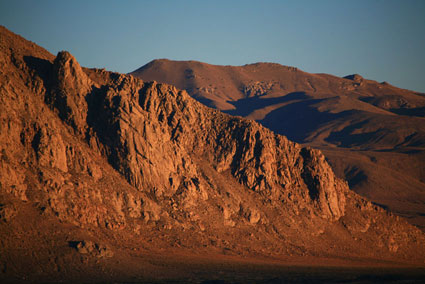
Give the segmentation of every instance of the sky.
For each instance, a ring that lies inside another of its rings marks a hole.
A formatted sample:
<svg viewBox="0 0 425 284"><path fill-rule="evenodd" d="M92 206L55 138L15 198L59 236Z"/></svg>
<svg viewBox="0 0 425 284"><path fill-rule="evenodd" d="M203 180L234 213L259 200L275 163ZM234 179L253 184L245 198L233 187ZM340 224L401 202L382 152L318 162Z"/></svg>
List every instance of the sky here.
<svg viewBox="0 0 425 284"><path fill-rule="evenodd" d="M273 62L296 67L310 73L326 73L341 76L357 73L368 79L388 82L399 87L425 92L425 0L349 0L239 1L201 1L165 1L107 1L60 1L0 0L0 24L55 54L62 50L67 50L75 56L82 66L102 68L123 73L131 72L154 59L165 58L176 60L193 60L222 65L241 65L258 62Z"/></svg>

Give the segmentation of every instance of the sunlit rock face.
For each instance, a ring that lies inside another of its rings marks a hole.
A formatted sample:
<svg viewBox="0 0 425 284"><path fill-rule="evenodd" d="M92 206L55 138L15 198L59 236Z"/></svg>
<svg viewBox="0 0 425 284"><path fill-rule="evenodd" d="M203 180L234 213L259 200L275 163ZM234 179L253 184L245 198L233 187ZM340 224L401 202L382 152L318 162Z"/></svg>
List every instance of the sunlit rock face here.
<svg viewBox="0 0 425 284"><path fill-rule="evenodd" d="M195 61L177 61L158 58L129 74L147 81L153 80L187 90L188 94L203 104L233 115L241 116L258 122L276 133L286 136L289 140L319 149L323 152L337 177L347 180L351 190L390 210L397 215L407 218L409 222L425 231L425 170L425 94L400 88L384 82L380 83L363 77L357 74L341 77L320 73L308 73L296 68L273 63L258 63L239 66L229 66L213 65Z"/></svg>

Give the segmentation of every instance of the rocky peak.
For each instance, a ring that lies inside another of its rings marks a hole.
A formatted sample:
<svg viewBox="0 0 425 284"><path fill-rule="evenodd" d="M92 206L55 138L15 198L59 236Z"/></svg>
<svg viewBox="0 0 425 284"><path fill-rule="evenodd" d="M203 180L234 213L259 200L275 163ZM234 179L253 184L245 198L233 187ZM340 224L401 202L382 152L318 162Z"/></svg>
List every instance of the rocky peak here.
<svg viewBox="0 0 425 284"><path fill-rule="evenodd" d="M331 168L325 159L324 155L318 150L307 148L303 148L300 153L303 159L303 167L301 170L301 175L309 190L309 196L313 199L326 217L336 220L345 214L345 203L346 201L344 191L348 189L346 182L337 179L333 173Z"/></svg>
<svg viewBox="0 0 425 284"><path fill-rule="evenodd" d="M348 75L343 78L348 79L353 81L356 82L362 82L364 79L361 75L357 74L351 74L353 75Z"/></svg>
<svg viewBox="0 0 425 284"><path fill-rule="evenodd" d="M46 94L46 102L56 109L62 119L66 121L78 132L84 133L85 131L87 115L87 105L85 97L91 90L93 84L84 72L79 64L69 52L63 51L58 53L53 64L52 86L50 94Z"/></svg>

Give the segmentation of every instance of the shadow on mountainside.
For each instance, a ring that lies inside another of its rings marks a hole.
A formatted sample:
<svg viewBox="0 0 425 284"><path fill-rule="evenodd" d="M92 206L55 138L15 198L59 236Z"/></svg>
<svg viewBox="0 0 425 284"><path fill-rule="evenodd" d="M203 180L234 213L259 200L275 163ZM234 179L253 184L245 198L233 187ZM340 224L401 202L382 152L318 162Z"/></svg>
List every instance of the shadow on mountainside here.
<svg viewBox="0 0 425 284"><path fill-rule="evenodd" d="M394 113L399 115L410 116L425 117L425 107L419 107L417 108L406 108L390 109L390 111Z"/></svg>
<svg viewBox="0 0 425 284"><path fill-rule="evenodd" d="M314 105L326 100L324 99L311 99L304 101L296 102L286 105L267 114L265 118L259 122L265 126L280 134L287 136L289 139L299 143L304 143L309 134L318 129L322 125L350 115L351 111L344 111L339 113L319 112Z"/></svg>
<svg viewBox="0 0 425 284"><path fill-rule="evenodd" d="M45 82L45 86L46 86L50 85L46 83L50 82L51 71L53 65L50 61L43 59L31 56L24 56L23 58L25 63L29 69L37 75Z"/></svg>
<svg viewBox="0 0 425 284"><path fill-rule="evenodd" d="M305 100L311 98L304 92L294 92L283 96L272 98L265 98L261 96L256 96L242 99L235 101L226 101L236 107L234 110L224 111L230 115L239 116L246 116L256 110L260 109L277 104L282 103L291 102L289 101Z"/></svg>
<svg viewBox="0 0 425 284"><path fill-rule="evenodd" d="M388 115L376 114L360 110L347 110L336 113L332 113L327 111L320 111L320 106L322 102L326 102L326 99L309 99L311 100L300 101L288 104L272 111L265 116L260 122L265 126L278 133L286 136L291 140L300 143L308 143L311 139L318 140L319 135L323 142L327 142L342 148L349 148L357 150L368 150L379 151L390 149L400 151L418 149L424 147L425 135L425 129L422 123L422 118L406 116L399 117Z"/></svg>

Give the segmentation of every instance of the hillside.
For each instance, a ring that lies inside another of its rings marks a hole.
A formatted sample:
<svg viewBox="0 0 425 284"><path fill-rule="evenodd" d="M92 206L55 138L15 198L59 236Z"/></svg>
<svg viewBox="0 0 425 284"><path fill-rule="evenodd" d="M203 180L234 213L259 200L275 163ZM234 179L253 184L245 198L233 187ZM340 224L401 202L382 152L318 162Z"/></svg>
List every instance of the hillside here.
<svg viewBox="0 0 425 284"><path fill-rule="evenodd" d="M293 142L253 121L231 116L205 106L174 86L143 81L132 76L81 67L70 53L63 51L56 56L1 27L0 32L0 96L0 235L0 280L9 281L130 282L173 275L182 275L181 264L170 271L168 263L176 259L203 259L211 263L232 258L242 262L252 258L291 263L378 263L404 265L423 265L425 257L425 234L401 218L392 215L351 191L345 181L336 177L320 151Z"/></svg>
<svg viewBox="0 0 425 284"><path fill-rule="evenodd" d="M290 140L320 149L324 152L337 176L346 179L353 190L397 214L408 218L410 222L425 230L425 94L397 88L385 82L381 83L365 79L359 75L352 75L342 78L326 74L310 74L295 68L272 63L259 63L240 66L217 66L194 61L173 61L165 60L155 60L130 74L145 80L154 80L175 85L179 88L187 90L190 95L202 103L230 114L244 117L255 120L275 132L287 136Z"/></svg>

